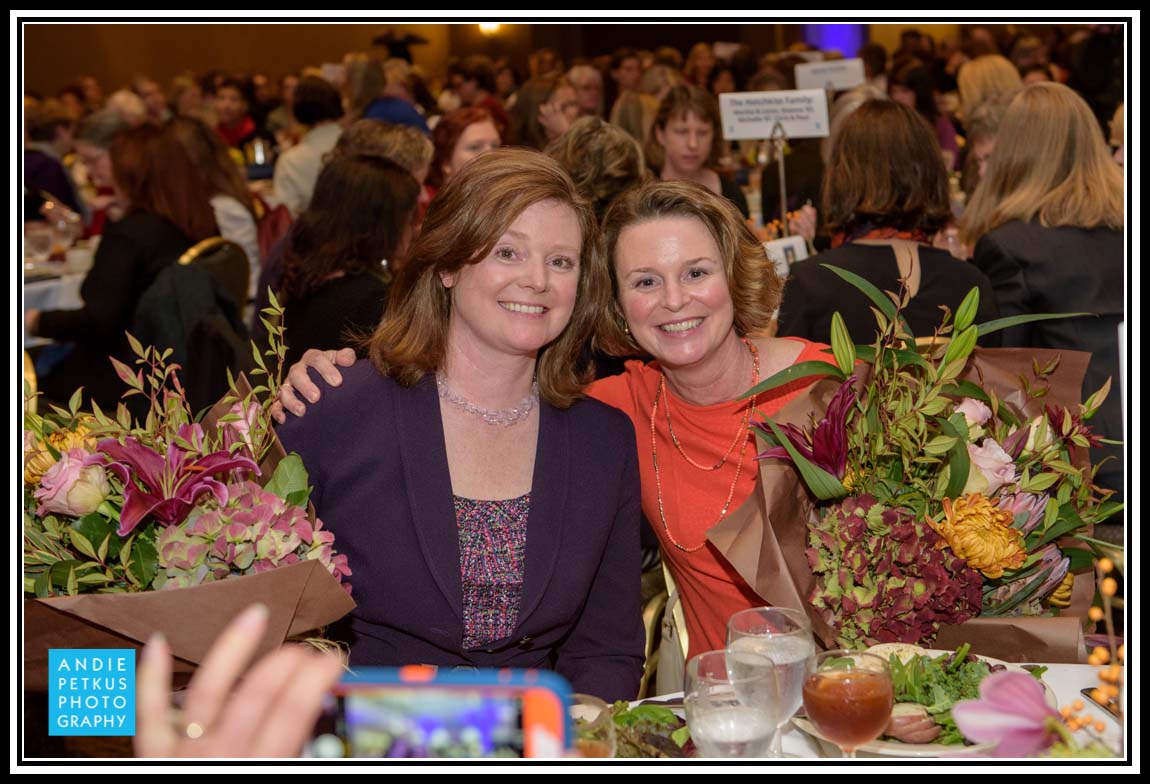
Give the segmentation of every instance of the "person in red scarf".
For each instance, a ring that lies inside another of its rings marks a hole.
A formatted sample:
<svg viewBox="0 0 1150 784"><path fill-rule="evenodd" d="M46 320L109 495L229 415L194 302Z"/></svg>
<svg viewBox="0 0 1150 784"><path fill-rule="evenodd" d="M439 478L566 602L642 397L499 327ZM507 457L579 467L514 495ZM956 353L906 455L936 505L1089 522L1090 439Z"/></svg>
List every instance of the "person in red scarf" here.
<svg viewBox="0 0 1150 784"><path fill-rule="evenodd" d="M854 342L871 343L877 329L869 298L823 265L841 267L869 281L882 291L901 292L904 284L912 297L903 314L916 337L930 337L942 320L942 305L955 312L967 293L976 286L981 292L976 324L997 318L998 310L991 281L974 266L930 245L933 237L951 221L947 174L935 130L913 109L889 100L869 100L845 120L833 145L824 179L822 211L833 237L831 249L792 266L778 317L778 334L829 344L832 315L839 311Z"/></svg>
<svg viewBox="0 0 1150 784"><path fill-rule="evenodd" d="M243 79L236 78L226 78L217 86L214 104L218 119L218 123L215 130L229 147L242 150L244 146L258 135L258 129L250 113L250 89Z"/></svg>

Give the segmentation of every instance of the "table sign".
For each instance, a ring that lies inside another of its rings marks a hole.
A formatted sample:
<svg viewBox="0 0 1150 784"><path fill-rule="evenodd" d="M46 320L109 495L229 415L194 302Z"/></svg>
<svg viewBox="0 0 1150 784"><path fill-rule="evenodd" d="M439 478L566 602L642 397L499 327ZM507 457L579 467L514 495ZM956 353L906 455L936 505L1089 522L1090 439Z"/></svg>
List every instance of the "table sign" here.
<svg viewBox="0 0 1150 784"><path fill-rule="evenodd" d="M771 139L776 124L780 124L787 138L809 138L824 137L829 134L828 108L826 91L822 89L809 90L730 93L719 96L723 135L725 139Z"/></svg>
<svg viewBox="0 0 1150 784"><path fill-rule="evenodd" d="M825 89L831 91L848 90L865 82L865 72L863 62L860 58L847 59L801 64L794 68L796 84L799 89Z"/></svg>

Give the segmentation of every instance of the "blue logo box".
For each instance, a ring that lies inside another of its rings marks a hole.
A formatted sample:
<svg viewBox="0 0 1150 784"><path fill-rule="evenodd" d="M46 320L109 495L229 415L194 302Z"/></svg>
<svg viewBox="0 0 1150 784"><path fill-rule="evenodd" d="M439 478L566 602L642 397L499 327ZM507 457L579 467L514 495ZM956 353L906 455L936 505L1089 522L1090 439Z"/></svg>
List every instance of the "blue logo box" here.
<svg viewBox="0 0 1150 784"><path fill-rule="evenodd" d="M49 649L49 736L135 736L136 698L136 651L132 649Z"/></svg>

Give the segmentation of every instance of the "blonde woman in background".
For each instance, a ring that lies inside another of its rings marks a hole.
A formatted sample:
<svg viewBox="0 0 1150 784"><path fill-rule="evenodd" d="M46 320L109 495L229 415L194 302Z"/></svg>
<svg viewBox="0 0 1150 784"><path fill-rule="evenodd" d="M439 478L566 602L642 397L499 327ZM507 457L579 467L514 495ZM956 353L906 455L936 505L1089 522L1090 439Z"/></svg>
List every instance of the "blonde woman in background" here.
<svg viewBox="0 0 1150 784"><path fill-rule="evenodd" d="M1023 87L1023 82L1015 66L1002 55L990 54L978 57L964 64L959 71L957 81L959 90L961 119L965 121L970 118L977 107L994 96L1012 93Z"/></svg>
<svg viewBox="0 0 1150 784"><path fill-rule="evenodd" d="M1082 391L1093 394L1109 378L1118 383L1118 329L1124 318L1124 223L1122 171L1110 155L1099 126L1087 103L1073 90L1053 82L1028 85L1011 102L1000 124L986 174L962 216L962 240L974 246L973 262L992 279L1002 316L1042 313L1086 312L1093 316L1038 322L1004 330L1003 341L1008 346L1082 350L1092 354ZM1122 447L1104 446L1091 450L1092 462L1114 457L1099 468L1095 483L1121 492L1123 488ZM1122 439L1121 397L1113 391L1090 423L1100 437L1118 440Z"/></svg>

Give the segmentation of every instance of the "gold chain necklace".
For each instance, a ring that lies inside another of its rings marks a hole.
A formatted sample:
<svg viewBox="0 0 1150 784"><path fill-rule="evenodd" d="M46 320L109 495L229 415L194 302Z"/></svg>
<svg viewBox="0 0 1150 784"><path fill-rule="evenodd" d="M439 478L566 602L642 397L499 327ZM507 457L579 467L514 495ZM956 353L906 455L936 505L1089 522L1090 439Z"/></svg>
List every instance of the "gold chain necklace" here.
<svg viewBox="0 0 1150 784"><path fill-rule="evenodd" d="M697 469L705 471L716 471L724 465L734 449L745 436L753 406L749 406L734 440L721 459L712 466L705 466L693 460L685 451L673 429L671 411L670 398L668 397L666 408L666 418L668 430L673 444L681 456L690 464ZM744 337L743 342L750 351L753 361L753 365L751 386L754 387L759 382L759 358L757 348L748 340ZM661 375L659 389L656 394L656 403L661 393L665 383L665 376Z"/></svg>
<svg viewBox="0 0 1150 784"><path fill-rule="evenodd" d="M661 523L667 538L674 547L684 552L695 552L702 549L707 543L706 538L696 547L687 547L676 540L670 530L665 514L662 496L661 483L657 453L656 415L659 401L665 385L665 376L661 375L660 382L655 395L651 413L650 422L652 441L652 457L655 474L658 509ZM722 520L728 512L740 475L746 452L750 442L746 435L751 413L754 408L755 397L750 399L741 424L739 434L723 459L712 468L701 466L691 459L679 448L680 453L694 466L703 470L716 470L723 465L741 436L743 444L737 461L735 475L722 509L718 518L712 525ZM757 350L749 340L743 339L752 354L754 361L752 386L757 383L759 370ZM672 433L673 442L678 446L677 440ZM670 426L669 409L668 411L668 423Z"/></svg>

